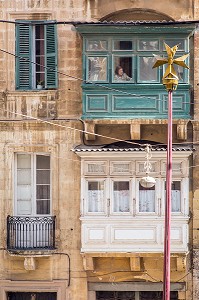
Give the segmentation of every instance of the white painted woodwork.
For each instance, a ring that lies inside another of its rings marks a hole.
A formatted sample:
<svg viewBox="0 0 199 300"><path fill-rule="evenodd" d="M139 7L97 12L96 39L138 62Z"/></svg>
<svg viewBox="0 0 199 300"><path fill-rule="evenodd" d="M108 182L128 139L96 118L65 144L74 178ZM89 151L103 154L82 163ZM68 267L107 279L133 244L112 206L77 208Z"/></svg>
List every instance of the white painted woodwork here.
<svg viewBox="0 0 199 300"><path fill-rule="evenodd" d="M86 219L81 217L82 225L82 252L154 252L163 252L164 236L164 220L163 218L155 220L152 218L137 220L132 218L125 221L119 218L115 219L117 220L99 217L101 218ZM188 225L186 219L180 219L178 220L172 220L171 237L171 252L184 252L188 251Z"/></svg>
<svg viewBox="0 0 199 300"><path fill-rule="evenodd" d="M145 161L145 153L136 152L81 152L77 154L82 158L81 165L81 172L82 176L81 187L81 230L82 252L163 252L164 238L165 198L165 179L166 151L152 152L152 169L150 175L156 179L155 189L149 190L141 190L139 181L145 174L143 166ZM190 151L173 152L173 184L172 197L173 203L172 207L171 238L171 251L184 253L188 251L188 232L189 210L189 181L188 174L189 169L188 158L191 153ZM88 191L89 183L103 182L103 194L99 188Z"/></svg>

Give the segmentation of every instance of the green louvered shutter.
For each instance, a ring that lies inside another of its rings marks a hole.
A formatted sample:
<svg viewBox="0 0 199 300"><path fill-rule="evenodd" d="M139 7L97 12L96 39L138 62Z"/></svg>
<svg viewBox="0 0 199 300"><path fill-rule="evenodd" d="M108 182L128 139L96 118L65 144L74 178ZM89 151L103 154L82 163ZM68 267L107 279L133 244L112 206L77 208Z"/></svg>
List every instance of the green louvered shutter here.
<svg viewBox="0 0 199 300"><path fill-rule="evenodd" d="M16 89L21 89L25 90L30 89L32 88L32 84L31 80L32 76L31 59L31 43L32 45L31 37L32 29L30 25L26 24L17 24L16 27L16 56L17 54L16 61Z"/></svg>
<svg viewBox="0 0 199 300"><path fill-rule="evenodd" d="M56 29L56 25L52 24L48 25L45 25L45 64L46 68L45 75L46 88L57 88L57 40Z"/></svg>

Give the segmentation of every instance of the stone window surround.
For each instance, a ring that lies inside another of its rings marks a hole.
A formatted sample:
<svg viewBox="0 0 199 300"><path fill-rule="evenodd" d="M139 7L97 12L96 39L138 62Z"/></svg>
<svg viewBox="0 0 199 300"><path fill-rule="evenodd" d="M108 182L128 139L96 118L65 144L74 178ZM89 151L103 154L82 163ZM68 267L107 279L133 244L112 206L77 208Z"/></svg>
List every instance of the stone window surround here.
<svg viewBox="0 0 199 300"><path fill-rule="evenodd" d="M53 16L52 12L44 12L40 13L37 11L33 11L29 12L25 11L21 11L17 12L9 12L8 15L8 21L14 21L22 19L25 20L52 20ZM9 78L7 86L9 91L10 90L14 90L15 92L15 57L10 55L10 57L7 61L7 69L12 71ZM9 41L9 52L14 54L15 52L15 30L13 30L14 24L12 23L8 23L7 26L7 38Z"/></svg>
<svg viewBox="0 0 199 300"><path fill-rule="evenodd" d="M57 300L65 300L69 299L68 291L66 289L67 282L63 280L41 281L20 281L2 280L0 283L0 299L5 300L7 300L6 295L7 292L57 292Z"/></svg>

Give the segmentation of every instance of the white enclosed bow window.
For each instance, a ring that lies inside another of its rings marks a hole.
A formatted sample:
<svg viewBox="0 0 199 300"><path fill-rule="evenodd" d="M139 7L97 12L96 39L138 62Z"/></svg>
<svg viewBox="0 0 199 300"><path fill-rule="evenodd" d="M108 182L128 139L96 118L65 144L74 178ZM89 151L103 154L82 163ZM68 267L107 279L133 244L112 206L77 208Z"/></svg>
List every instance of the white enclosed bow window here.
<svg viewBox="0 0 199 300"><path fill-rule="evenodd" d="M119 252L124 251L149 252L154 252L163 251L166 189L166 151L153 151L151 162L152 167L150 174L156 181L155 185L149 188L143 187L140 183L141 178L147 175L144 168L145 156L142 151L116 151L83 151L78 153L81 158L81 172L82 176L81 187L81 212L82 252ZM173 252L187 251L188 247L189 196L189 167L188 158L191 152L175 151L173 155L172 201L171 243Z"/></svg>

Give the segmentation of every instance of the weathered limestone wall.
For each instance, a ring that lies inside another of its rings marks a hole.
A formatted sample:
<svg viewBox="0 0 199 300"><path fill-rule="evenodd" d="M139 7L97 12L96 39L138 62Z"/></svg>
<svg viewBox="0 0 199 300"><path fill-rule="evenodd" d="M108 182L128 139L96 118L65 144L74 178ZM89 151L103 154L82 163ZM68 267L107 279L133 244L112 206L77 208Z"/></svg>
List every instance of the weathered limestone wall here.
<svg viewBox="0 0 199 300"><path fill-rule="evenodd" d="M57 252L69 254L71 259L70 288L67 287L69 278L69 263L67 255L55 254L49 257L35 257L36 269L32 271L24 269L24 257L11 256L4 250L0 250L0 299L5 300L4 286L23 289L29 291L31 286L38 286L38 290L44 287L48 290L56 286L61 281L59 296L59 300L87 300L87 280L80 252L80 162L78 157L69 150L76 144L81 143L80 132L69 128L83 129L81 122L77 121L67 121L68 118L80 118L82 106L81 99L81 82L82 72L81 51L82 43L81 38L71 25L57 25L58 31L58 53L59 87L57 91L15 92L15 58L11 55L15 50L15 32L13 24L5 23L0 23L0 48L11 53L10 55L0 51L0 183L0 248L4 249L6 245L6 216L13 213L13 161L14 153L18 151L26 151L30 152L45 151L52 153L53 175L53 213L56 217L57 226L56 231L56 238ZM144 10L150 9L176 20L190 20L199 18L199 6L198 1L186 0L169 1L149 0L108 0L14 0L0 0L0 18L8 20L23 19L45 19L63 21L88 21L100 19L117 11L128 9L135 10L140 8ZM199 205L198 167L193 167L194 191L193 212L191 201L190 208L193 214L194 269L194 300L198 299L199 291L198 268L199 219L198 215ZM129 126L124 124L119 126L97 126L97 133L111 137L130 139ZM142 130L142 138L165 142L166 138L165 129L167 125L143 125ZM186 272L193 266L190 262L186 270L176 271L175 260L172 264L173 275L172 280L178 280L182 278L187 282L188 289L186 300L192 299L191 287L192 283L190 273L186 277ZM194 80L195 94L195 119L199 118L198 93L198 74L199 66L198 47L199 41L196 35L195 42L195 76ZM146 267L149 274L154 278L161 280L161 259L151 264L151 260L146 260ZM62 119L62 121L53 120L53 124L37 121L33 118L44 119L49 121L53 119ZM111 142L111 139L97 138L95 143ZM194 164L199 166L198 150L195 151ZM198 142L198 125L196 125L194 139ZM23 120L23 115L31 116L32 120ZM185 299L183 292L178 296ZM191 139L191 127L188 138ZM28 282L22 284L19 280ZM36 279L37 283L30 282ZM112 278L108 278L109 283Z"/></svg>

